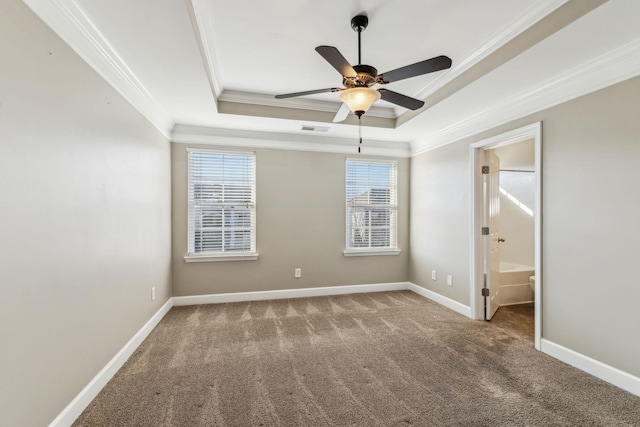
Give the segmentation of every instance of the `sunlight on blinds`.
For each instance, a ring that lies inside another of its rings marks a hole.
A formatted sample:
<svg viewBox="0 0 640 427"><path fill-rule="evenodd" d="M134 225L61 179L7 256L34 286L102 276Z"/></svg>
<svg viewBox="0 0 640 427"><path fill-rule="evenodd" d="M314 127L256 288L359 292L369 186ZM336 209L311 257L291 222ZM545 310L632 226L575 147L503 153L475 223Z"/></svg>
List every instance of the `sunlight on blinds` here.
<svg viewBox="0 0 640 427"><path fill-rule="evenodd" d="M238 252L255 252L255 154L242 152L219 152L199 150L188 150L188 187L189 255L200 254Z"/></svg>
<svg viewBox="0 0 640 427"><path fill-rule="evenodd" d="M380 161L353 159L346 159L346 249L379 248L396 248L397 198L397 163L392 161Z"/></svg>

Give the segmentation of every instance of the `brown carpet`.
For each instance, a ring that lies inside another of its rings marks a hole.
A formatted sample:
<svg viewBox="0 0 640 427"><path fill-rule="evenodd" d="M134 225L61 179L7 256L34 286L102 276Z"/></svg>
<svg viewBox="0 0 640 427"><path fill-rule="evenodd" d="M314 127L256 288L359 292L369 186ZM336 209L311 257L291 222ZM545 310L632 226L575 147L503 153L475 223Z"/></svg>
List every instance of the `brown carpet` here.
<svg viewBox="0 0 640 427"><path fill-rule="evenodd" d="M74 424L78 426L549 426L640 426L640 399L533 349L530 308L500 308L494 322L472 321L409 291L379 293L173 308ZM518 318L529 326L516 329Z"/></svg>

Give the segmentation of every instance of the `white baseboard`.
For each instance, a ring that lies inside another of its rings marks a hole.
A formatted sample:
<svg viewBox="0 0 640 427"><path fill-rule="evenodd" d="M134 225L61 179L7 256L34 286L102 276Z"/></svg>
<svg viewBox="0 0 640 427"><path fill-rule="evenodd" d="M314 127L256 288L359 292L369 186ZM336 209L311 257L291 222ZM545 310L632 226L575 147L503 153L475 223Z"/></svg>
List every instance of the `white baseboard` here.
<svg viewBox="0 0 640 427"><path fill-rule="evenodd" d="M514 302L510 303L500 304L500 307L505 306L509 306L527 304L533 303L536 301L532 300L526 300L524 301Z"/></svg>
<svg viewBox="0 0 640 427"><path fill-rule="evenodd" d="M560 345L545 339L541 339L541 351L551 356L594 376L614 385L635 395L640 397L640 378L634 376L618 369L610 366Z"/></svg>
<svg viewBox="0 0 640 427"><path fill-rule="evenodd" d="M499 300L501 306L519 304L530 302L532 302L534 298L534 294L528 282L526 283L516 283L499 286L500 299Z"/></svg>
<svg viewBox="0 0 640 427"><path fill-rule="evenodd" d="M389 291L402 290L408 290L408 282L398 282L395 283L369 284L306 288L299 289L244 292L190 296L173 297L173 305L177 306L239 302L282 299L323 296Z"/></svg>
<svg viewBox="0 0 640 427"><path fill-rule="evenodd" d="M449 298L419 286L412 283L408 283L408 289L445 307L451 310L470 318L472 318L471 312L471 308Z"/></svg>
<svg viewBox="0 0 640 427"><path fill-rule="evenodd" d="M49 425L49 427L64 427L71 426L76 419L86 408L108 382L124 364L154 328L173 306L171 297L152 317L107 364L67 406Z"/></svg>

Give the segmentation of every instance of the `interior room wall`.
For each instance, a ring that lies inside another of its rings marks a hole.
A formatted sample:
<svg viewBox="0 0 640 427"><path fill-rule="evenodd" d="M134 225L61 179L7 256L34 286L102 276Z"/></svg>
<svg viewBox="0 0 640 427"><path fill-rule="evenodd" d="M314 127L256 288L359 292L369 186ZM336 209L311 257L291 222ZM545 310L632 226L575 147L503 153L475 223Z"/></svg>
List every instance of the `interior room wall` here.
<svg viewBox="0 0 640 427"><path fill-rule="evenodd" d="M409 281L467 306L470 304L469 287L469 235L470 229L469 208L470 177L468 153L469 149L466 144L452 144L428 152L411 159L410 254ZM453 286L447 286L446 275L453 275ZM436 281L432 280L432 271L436 271Z"/></svg>
<svg viewBox="0 0 640 427"><path fill-rule="evenodd" d="M170 143L43 23L20 0L4 0L0 17L0 341L0 425L28 427L48 425L170 297ZM151 302L151 288L155 285L157 298Z"/></svg>
<svg viewBox="0 0 640 427"><path fill-rule="evenodd" d="M640 106L640 77L617 84L444 147L413 157L412 162L410 281L468 305L468 298L443 287L436 289L423 271L442 261L436 250L451 251L452 241L458 241L454 274L462 275L462 281L455 285L469 291L468 270L468 225L470 221L468 172L470 144L538 121L542 121L542 249L543 253L542 338L640 378L640 340L635 339L640 318L637 308L640 292L633 267L640 258L637 213L640 209L640 199L634 196L637 192L637 166L640 162L640 122L636 119ZM439 178L433 171L450 169L451 179ZM449 207L452 199L457 200L456 209ZM437 178L439 185L424 181Z"/></svg>
<svg viewBox="0 0 640 427"><path fill-rule="evenodd" d="M535 224L534 217L530 215L506 195L501 192L500 197L500 236L506 240L500 245L500 260L507 262L530 266L535 266ZM523 173L529 173L521 171L534 171L535 161L535 149L534 140L529 140L493 149L500 159L500 170L517 171L511 173L516 176ZM520 184L516 195L525 194L531 194L528 198L523 197L519 202L525 201L529 204L528 208L534 209L533 203L528 200L534 200L535 194L535 181Z"/></svg>
<svg viewBox="0 0 640 427"><path fill-rule="evenodd" d="M398 161L398 244L402 252L396 256L345 257L343 253L345 246L345 158L359 156L342 154L272 149L256 149L257 223L257 240L258 260L191 263L184 262L187 249L187 147L248 151L248 149L208 145L192 145L173 143L172 148L173 182L173 287L175 296L179 296L306 288L345 285L406 282L408 277L408 250L409 160L405 158L391 159ZM294 278L294 268L302 268L302 278Z"/></svg>

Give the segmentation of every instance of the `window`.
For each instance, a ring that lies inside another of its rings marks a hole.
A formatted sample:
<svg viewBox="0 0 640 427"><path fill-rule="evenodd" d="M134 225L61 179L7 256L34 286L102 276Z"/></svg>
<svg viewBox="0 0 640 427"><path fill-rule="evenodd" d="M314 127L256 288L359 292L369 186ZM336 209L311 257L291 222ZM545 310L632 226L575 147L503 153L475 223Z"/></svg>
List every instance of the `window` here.
<svg viewBox="0 0 640 427"><path fill-rule="evenodd" d="M397 248L397 163L393 161L382 161L351 159L346 159L346 246L345 255L364 255L379 254L396 255L400 252Z"/></svg>
<svg viewBox="0 0 640 427"><path fill-rule="evenodd" d="M222 152L188 149L188 253L184 260L191 261L257 259L256 249L255 162L255 154L243 152Z"/></svg>

